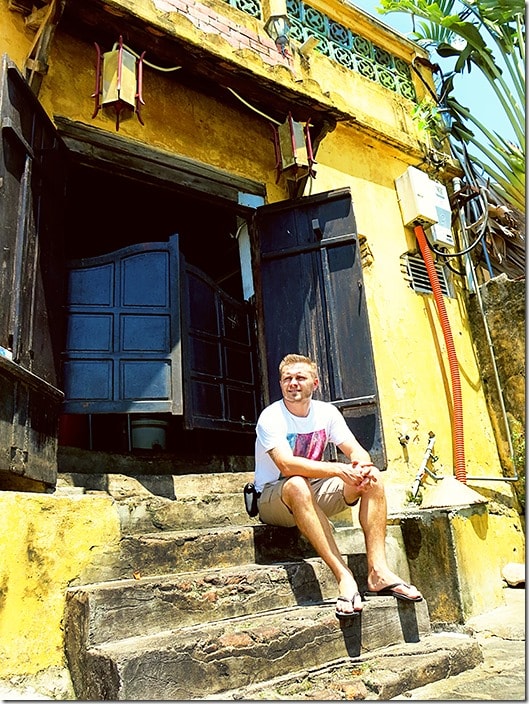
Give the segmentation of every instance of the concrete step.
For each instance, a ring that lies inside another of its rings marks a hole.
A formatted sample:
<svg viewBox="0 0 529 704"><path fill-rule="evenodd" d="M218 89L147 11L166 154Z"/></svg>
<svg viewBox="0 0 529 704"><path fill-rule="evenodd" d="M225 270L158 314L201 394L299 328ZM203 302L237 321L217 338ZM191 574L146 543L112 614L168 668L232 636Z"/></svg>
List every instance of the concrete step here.
<svg viewBox="0 0 529 704"><path fill-rule="evenodd" d="M314 549L300 534L296 528L285 528L256 524L206 528L183 531L160 531L152 533L123 535L118 545L95 558L79 577L79 582L71 586L120 579L128 579L173 573L187 572L197 569L229 567L253 563L264 564L315 557ZM351 565L360 578L365 574L365 551L361 529L350 527L336 530L337 543L344 555L355 555L355 562Z"/></svg>
<svg viewBox="0 0 529 704"><path fill-rule="evenodd" d="M362 616L340 624L334 614L334 602L292 607L192 626L185 626L155 634L111 641L77 652L74 644L67 647L68 660L78 698L88 700L191 700L263 682L298 671L301 662L305 668L314 668L339 659L358 658L364 651L372 652L395 644L416 643L431 633L426 602L414 603L399 602L389 597L372 599L365 606Z"/></svg>
<svg viewBox="0 0 529 704"><path fill-rule="evenodd" d="M229 568L201 570L144 578L114 581L69 588L67 594L65 621L70 643L76 642L76 648L89 648L111 640L117 640L134 636L154 634L161 631L249 615L277 608L289 608L297 605L315 603L337 597L337 586L330 570L319 557L311 559L266 565L247 564Z"/></svg>
<svg viewBox="0 0 529 704"><path fill-rule="evenodd" d="M121 539L93 561L68 590L65 617L66 656L77 697L82 700L288 699L321 698L303 694L321 689L323 699L342 698L385 698L376 693L399 693L453 672L474 666L476 643L455 638L433 646L427 603L401 603L390 597L367 600L361 617L340 623L334 615L337 587L329 571L297 530L263 525L245 513L242 488L253 475L249 472L202 473L191 475L156 475L154 463L147 474L98 474L88 471L59 474L58 492L106 493L113 500L121 525ZM352 568L361 592L366 588L367 571L363 533L356 522L344 515L332 525L339 549ZM410 577L399 521L390 519L386 544L390 564L405 580ZM430 668L416 660L423 652L433 658ZM348 684L352 679L360 688L358 697ZM396 666L400 654L408 654L410 659ZM340 681L345 689L332 689ZM419 685L417 673L425 673Z"/></svg>
<svg viewBox="0 0 529 704"><path fill-rule="evenodd" d="M197 476L205 474L218 475L253 471L254 463L254 455L231 455L224 453L220 455L206 455L203 447L199 453L190 450L186 453L180 450L176 453L165 451L160 452L135 450L131 452L112 452L100 450L91 450L68 446L59 445L57 455L59 474L74 473L92 475L96 473L108 476L114 474L134 477L145 476Z"/></svg>
<svg viewBox="0 0 529 704"><path fill-rule="evenodd" d="M243 489L245 483L252 480L254 472L233 472L217 474L210 473L187 475L146 475L130 476L122 474L63 472L58 475L56 493L106 493L115 500L122 531L126 533L173 530L228 525L244 525L250 521L244 506Z"/></svg>
<svg viewBox="0 0 529 704"><path fill-rule="evenodd" d="M422 637L418 642L407 642L331 662L312 668L305 668L274 679L205 696L203 700L223 701L228 700L247 701L308 700L315 701L350 700L389 701L395 699L405 699L408 692L474 669L484 662L482 650L476 641L467 634L445 633L433 633Z"/></svg>

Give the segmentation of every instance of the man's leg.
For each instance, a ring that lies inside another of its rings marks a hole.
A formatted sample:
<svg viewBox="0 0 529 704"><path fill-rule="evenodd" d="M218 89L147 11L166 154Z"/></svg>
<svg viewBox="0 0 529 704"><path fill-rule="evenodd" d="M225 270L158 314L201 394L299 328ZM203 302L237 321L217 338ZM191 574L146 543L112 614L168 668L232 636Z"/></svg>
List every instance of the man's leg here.
<svg viewBox="0 0 529 704"><path fill-rule="evenodd" d="M340 596L350 600L349 604L345 601L340 601L340 610L345 613L361 610L362 606L357 584L352 573L346 564L336 544L328 518L317 504L312 490L309 481L302 477L297 476L288 478L284 483L282 493L282 499L289 508L301 533L307 538L318 554L330 568L337 582Z"/></svg>
<svg viewBox="0 0 529 704"><path fill-rule="evenodd" d="M367 583L369 591L378 591L389 585L398 584L393 590L412 599L420 596L420 592L413 586L406 585L400 577L391 571L387 563L386 546L387 504L384 485L380 472L377 472L377 482L360 494L359 520L365 536L368 574ZM359 496L352 488L344 486L344 497L348 503Z"/></svg>

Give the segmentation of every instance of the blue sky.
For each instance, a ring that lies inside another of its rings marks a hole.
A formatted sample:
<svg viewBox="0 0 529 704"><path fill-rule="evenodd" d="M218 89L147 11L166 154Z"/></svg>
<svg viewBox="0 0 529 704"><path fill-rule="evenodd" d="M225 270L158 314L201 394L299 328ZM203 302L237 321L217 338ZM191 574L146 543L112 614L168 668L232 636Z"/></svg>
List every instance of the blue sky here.
<svg viewBox="0 0 529 704"><path fill-rule="evenodd" d="M455 83L456 89L455 95L461 104L470 109L477 118L490 130L498 132L508 139L514 139L511 125L505 117L501 108L494 109L496 99L490 88L488 82L476 68L469 76L466 72L462 77L456 77ZM376 9L380 4L379 0L349 0L355 5L406 36L412 32L412 17L404 12L393 12L384 15L377 12ZM433 63L439 63L444 71L443 60L433 51L431 58ZM445 63L447 72L453 67L453 59Z"/></svg>

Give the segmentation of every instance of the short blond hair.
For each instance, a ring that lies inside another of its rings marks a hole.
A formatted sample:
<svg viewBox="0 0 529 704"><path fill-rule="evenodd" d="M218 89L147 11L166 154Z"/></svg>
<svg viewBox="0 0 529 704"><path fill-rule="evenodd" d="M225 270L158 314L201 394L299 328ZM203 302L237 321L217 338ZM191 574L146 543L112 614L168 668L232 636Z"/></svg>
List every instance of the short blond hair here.
<svg viewBox="0 0 529 704"><path fill-rule="evenodd" d="M318 375L316 363L308 357L303 355L290 353L286 355L281 361L279 365L279 379L281 380L283 371L285 367L293 365L302 363L308 365L312 374L316 379Z"/></svg>

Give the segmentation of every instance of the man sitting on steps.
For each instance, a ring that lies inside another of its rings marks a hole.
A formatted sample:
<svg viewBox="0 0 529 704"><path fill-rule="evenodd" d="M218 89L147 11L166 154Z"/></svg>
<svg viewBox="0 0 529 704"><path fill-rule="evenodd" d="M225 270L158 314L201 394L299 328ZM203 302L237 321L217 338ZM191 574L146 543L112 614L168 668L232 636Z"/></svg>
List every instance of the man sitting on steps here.
<svg viewBox="0 0 529 704"><path fill-rule="evenodd" d="M387 510L385 491L380 471L374 466L368 453L358 442L348 427L340 411L330 403L314 400L312 396L319 384L316 364L308 357L290 353L279 364L279 380L283 398L265 408L258 419L255 452L255 489L261 493L258 500L259 518L264 523L288 527L297 526L331 570L337 582L339 591L335 613L339 619L357 616L362 609L362 601L355 578L339 552L328 518L359 502L359 520L364 533L367 559L367 596L389 596L408 601L422 601L422 596L415 587L407 584L388 568L385 549ZM334 443L352 463L329 462L322 459L328 442Z"/></svg>

